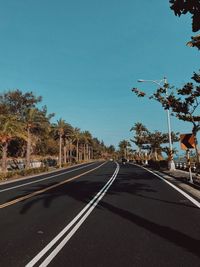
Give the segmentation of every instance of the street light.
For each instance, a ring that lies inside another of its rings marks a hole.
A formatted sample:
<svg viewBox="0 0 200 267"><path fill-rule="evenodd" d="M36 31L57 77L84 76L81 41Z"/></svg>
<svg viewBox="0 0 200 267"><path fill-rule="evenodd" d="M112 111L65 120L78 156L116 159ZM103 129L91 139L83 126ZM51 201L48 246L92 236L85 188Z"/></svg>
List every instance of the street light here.
<svg viewBox="0 0 200 267"><path fill-rule="evenodd" d="M175 170L175 163L174 163L172 150L173 150L172 146L171 129L170 115L169 108L167 110L167 118L168 128L169 144L169 160L168 164L169 170ZM168 97L167 84L167 80L165 76L163 79L159 81L155 80L147 80L139 79L138 82L149 82L154 83L161 87L163 82L166 92L166 98Z"/></svg>

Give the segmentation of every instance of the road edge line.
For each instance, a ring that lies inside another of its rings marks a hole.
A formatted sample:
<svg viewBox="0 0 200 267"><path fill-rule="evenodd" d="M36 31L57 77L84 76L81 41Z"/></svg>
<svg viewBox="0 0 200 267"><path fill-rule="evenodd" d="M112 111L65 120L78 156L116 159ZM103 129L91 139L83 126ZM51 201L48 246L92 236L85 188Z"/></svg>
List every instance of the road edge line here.
<svg viewBox="0 0 200 267"><path fill-rule="evenodd" d="M187 193L181 189L170 182L168 181L160 175L142 166L135 164L131 164L136 166L142 168L151 173L169 185L184 196L189 200L195 205L199 208L200 208L200 202L199 202L195 199L192 197Z"/></svg>

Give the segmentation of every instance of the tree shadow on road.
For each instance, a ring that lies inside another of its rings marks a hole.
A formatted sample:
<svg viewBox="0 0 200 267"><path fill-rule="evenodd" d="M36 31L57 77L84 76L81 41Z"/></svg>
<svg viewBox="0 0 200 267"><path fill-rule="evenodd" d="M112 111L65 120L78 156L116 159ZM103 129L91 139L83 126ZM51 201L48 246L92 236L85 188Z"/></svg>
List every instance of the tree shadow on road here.
<svg viewBox="0 0 200 267"><path fill-rule="evenodd" d="M82 181L76 181L67 183L67 184L59 186L53 189L51 189L25 201L20 211L20 214L24 214L30 210L33 205L42 202L45 208L50 208L52 202L57 200L60 198L63 202L66 199L72 198L82 203L86 203L90 202L97 193L102 189L106 182L94 181L92 182L88 180L84 180ZM132 195L136 195L140 192L156 192L143 183L138 182L131 185L128 181L123 180L123 182L120 182L120 186L117 181L117 186L113 185L106 194L111 195L119 195L125 193L131 194ZM45 185L39 185L29 190L24 190L22 195L30 195L36 191L39 191L45 189ZM48 185L51 186L55 186L55 182ZM9 200L12 201L13 199Z"/></svg>
<svg viewBox="0 0 200 267"><path fill-rule="evenodd" d="M57 187L46 191L24 201L21 209L20 210L20 214L25 214L30 211L33 206L38 203L42 203L45 208L50 208L53 202L59 199L65 203L70 199L74 199L82 203L87 203L95 196L97 192L101 190L105 184L109 179L105 180L105 174L101 174L95 175L95 179L91 178L94 176L91 172L87 178L81 178L77 180L69 182L60 186L59 183L52 182L48 187L52 186L57 185ZM141 179L141 175L137 173L131 174L131 168L126 170L119 174L119 176L108 191L106 195L117 195L128 194L146 199L150 201L151 200L157 201L171 205L176 205L188 207L197 208L189 203L181 203L177 201L172 201L168 199L164 199L160 196L158 191L150 184L152 180L157 178L150 176L143 176ZM36 186L35 186L30 189L22 191L22 196L30 195L36 191L45 190L48 185L41 184ZM146 180L150 180L150 183L147 183ZM11 201L15 198L13 198L8 201Z"/></svg>
<svg viewBox="0 0 200 267"><path fill-rule="evenodd" d="M168 226L159 225L159 224L154 222L135 214L128 211L112 205L106 202L102 201L100 204L100 206L113 213L118 215L124 219L125 219L142 228L176 245L183 248L192 253L196 256L200 258L200 241L199 239L195 239L190 236L172 228Z"/></svg>
<svg viewBox="0 0 200 267"><path fill-rule="evenodd" d="M85 178L81 178L53 188L23 202L19 214L24 215L32 209L34 205L41 204L44 208L49 209L55 200L60 200L65 205L69 204L71 199L75 199L84 206L101 190L110 177L110 173L107 179L105 179L105 174L95 174L91 173ZM143 198L144 201L147 201L142 204L148 209L148 203L152 201L162 204L161 209L165 209L166 205L187 207L197 209L195 206L177 201L171 201L160 196L159 192L152 186L153 179L158 179L147 174L142 177L137 173L131 174L131 167L123 170L110 188L107 193L108 199L113 199L109 196L117 196L119 199L124 197L124 195L131 197L132 203L137 203L137 198ZM101 209L105 209L125 219L170 242L178 246L183 248L199 257L200 257L200 240L191 237L177 229L175 230L168 226L164 226L131 212L123 209L105 201L105 199L98 204L97 208ZM42 184L35 186L31 189L22 191L22 195L28 195L39 190L45 189L47 185ZM57 184L53 182L47 186L56 185ZM151 203L150 207L154 207L154 203ZM91 178L95 176L95 179Z"/></svg>

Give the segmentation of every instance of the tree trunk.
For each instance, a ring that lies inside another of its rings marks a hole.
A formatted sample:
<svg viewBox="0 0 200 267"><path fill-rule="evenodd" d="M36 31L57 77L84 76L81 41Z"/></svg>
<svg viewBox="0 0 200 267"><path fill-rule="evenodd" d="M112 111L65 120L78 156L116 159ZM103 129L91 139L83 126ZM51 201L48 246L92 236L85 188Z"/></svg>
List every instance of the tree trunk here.
<svg viewBox="0 0 200 267"><path fill-rule="evenodd" d="M67 149L66 144L63 148L64 160L64 164L66 164L66 157Z"/></svg>
<svg viewBox="0 0 200 267"><path fill-rule="evenodd" d="M60 134L59 139L59 168L61 168L62 162L62 137Z"/></svg>
<svg viewBox="0 0 200 267"><path fill-rule="evenodd" d="M158 155L156 147L154 152L155 158L155 160L158 161Z"/></svg>
<svg viewBox="0 0 200 267"><path fill-rule="evenodd" d="M88 157L89 161L91 158L91 147L89 146Z"/></svg>
<svg viewBox="0 0 200 267"><path fill-rule="evenodd" d="M78 163L79 159L79 143L77 139L76 148L76 160Z"/></svg>
<svg viewBox="0 0 200 267"><path fill-rule="evenodd" d="M88 162L88 142L86 145L86 159Z"/></svg>
<svg viewBox="0 0 200 267"><path fill-rule="evenodd" d="M79 156L79 160L81 160L82 162L83 158L83 145L81 143L80 147Z"/></svg>
<svg viewBox="0 0 200 267"><path fill-rule="evenodd" d="M71 139L69 142L69 151L70 163L72 163L72 152L71 143Z"/></svg>
<svg viewBox="0 0 200 267"><path fill-rule="evenodd" d="M93 159L93 147L91 147L91 154L90 152L91 156L91 159Z"/></svg>
<svg viewBox="0 0 200 267"><path fill-rule="evenodd" d="M69 141L67 141L67 153L66 151L67 155L67 161L69 164Z"/></svg>
<svg viewBox="0 0 200 267"><path fill-rule="evenodd" d="M84 162L86 159L86 145L84 143Z"/></svg>
<svg viewBox="0 0 200 267"><path fill-rule="evenodd" d="M2 172L5 173L7 172L7 155L8 143L3 143L2 148Z"/></svg>
<svg viewBox="0 0 200 267"><path fill-rule="evenodd" d="M29 169L30 167L30 161L31 147L31 136L30 129L28 126L27 133L28 136L26 137L28 138L27 140L27 144L26 159L26 169Z"/></svg>

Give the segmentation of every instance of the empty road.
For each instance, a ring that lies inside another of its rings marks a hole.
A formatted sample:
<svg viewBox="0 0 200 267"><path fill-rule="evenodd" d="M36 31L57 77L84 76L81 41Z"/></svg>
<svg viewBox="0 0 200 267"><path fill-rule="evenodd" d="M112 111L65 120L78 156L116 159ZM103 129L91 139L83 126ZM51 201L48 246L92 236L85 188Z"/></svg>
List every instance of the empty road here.
<svg viewBox="0 0 200 267"><path fill-rule="evenodd" d="M104 267L131 267L144 266L195 267L200 266L200 211L198 202L183 194L152 173L141 167L130 164L123 166L115 162L96 162L77 166L67 169L15 182L0 185L0 267L37 266Z"/></svg>

